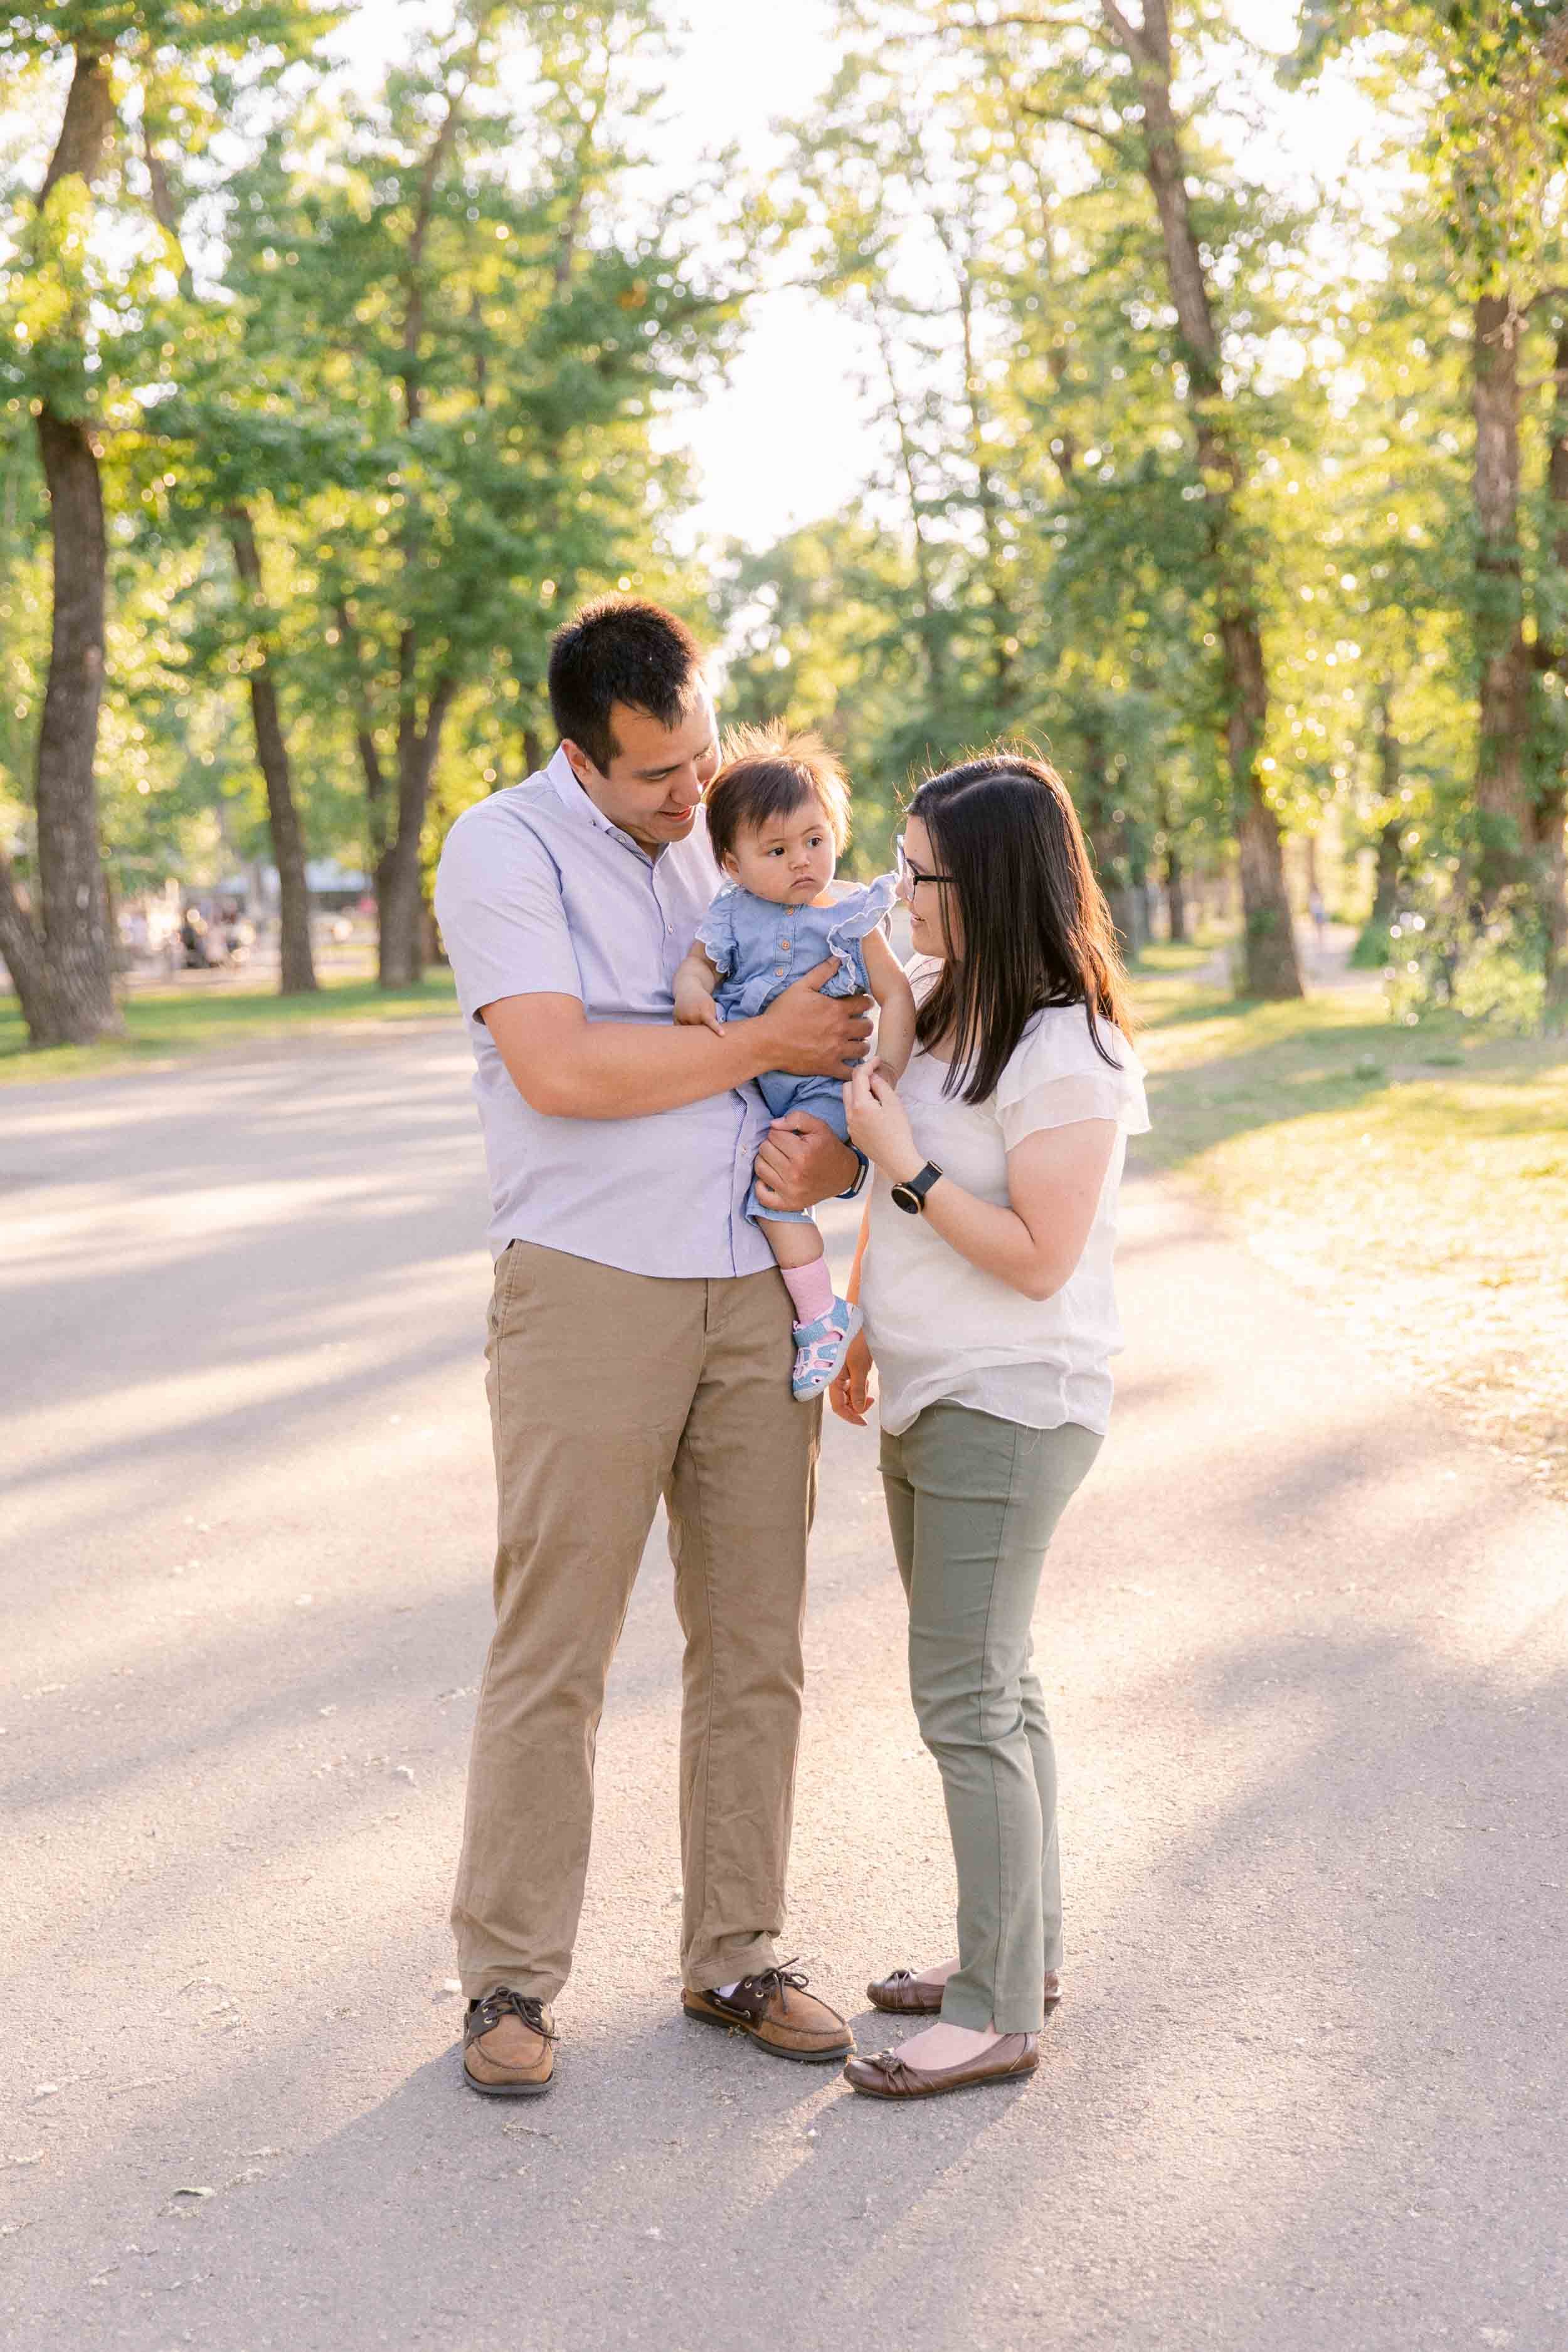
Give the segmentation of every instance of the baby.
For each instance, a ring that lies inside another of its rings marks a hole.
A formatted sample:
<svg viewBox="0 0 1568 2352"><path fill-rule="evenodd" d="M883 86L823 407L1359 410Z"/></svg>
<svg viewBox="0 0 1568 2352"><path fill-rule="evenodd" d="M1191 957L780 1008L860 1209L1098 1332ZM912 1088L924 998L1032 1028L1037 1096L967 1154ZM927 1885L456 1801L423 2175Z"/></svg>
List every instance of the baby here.
<svg viewBox="0 0 1568 2352"><path fill-rule="evenodd" d="M675 1020L718 1028L724 1018L758 1015L784 989L834 955L839 968L823 985L826 995L872 994L879 1007L879 1063L894 1079L901 1076L913 1046L916 1011L910 987L881 929L897 892L892 875L833 898L828 889L849 833L849 794L844 770L818 737L775 727L737 730L726 741L726 760L705 793L710 842L720 866L731 878L715 898L674 982ZM768 1240L795 1306L794 1395L804 1402L820 1394L834 1377L862 1319L859 1309L835 1296L820 1234L809 1213L764 1209L752 1186L745 1208ZM822 1118L842 1139L847 1136L841 1085L830 1077L773 1072L759 1078L759 1089L775 1118L798 1108Z"/></svg>

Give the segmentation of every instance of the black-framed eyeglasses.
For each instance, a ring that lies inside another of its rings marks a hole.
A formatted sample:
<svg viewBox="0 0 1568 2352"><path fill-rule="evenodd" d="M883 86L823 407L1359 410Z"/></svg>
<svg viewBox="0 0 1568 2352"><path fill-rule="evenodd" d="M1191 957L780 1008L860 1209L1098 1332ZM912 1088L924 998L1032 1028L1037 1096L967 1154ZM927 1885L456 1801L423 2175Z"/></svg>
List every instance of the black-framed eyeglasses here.
<svg viewBox="0 0 1568 2352"><path fill-rule="evenodd" d="M925 870L917 866L908 857L904 837L900 833L894 843L898 879L900 888L911 893L922 884L932 883L946 886L952 882L953 877L938 872Z"/></svg>

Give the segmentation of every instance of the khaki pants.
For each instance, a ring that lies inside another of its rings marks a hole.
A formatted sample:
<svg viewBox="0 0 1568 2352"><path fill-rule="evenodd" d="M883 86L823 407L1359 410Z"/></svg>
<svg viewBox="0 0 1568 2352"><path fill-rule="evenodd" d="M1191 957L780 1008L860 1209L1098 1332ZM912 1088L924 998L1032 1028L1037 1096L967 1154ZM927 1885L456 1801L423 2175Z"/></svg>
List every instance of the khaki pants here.
<svg viewBox="0 0 1568 2352"><path fill-rule="evenodd" d="M957 1873L959 1969L947 1980L942 2010L944 2021L1005 2034L1041 2030L1043 1976L1062 1965L1062 1924L1055 1757L1041 1685L1033 1667L1031 1622L1046 1550L1058 1518L1100 1449L1101 1437L1074 1423L1042 1432L942 1400L924 1409L901 1435L882 1434L880 1464L896 1558L910 1605L909 1674L921 1737L940 1767Z"/></svg>
<svg viewBox="0 0 1568 2352"><path fill-rule="evenodd" d="M605 1682L659 1495L669 1512L677 1612L686 1639L679 1795L684 1889L681 1967L686 1984L706 1990L774 1964L783 1919L802 1691L801 1627L821 1410L791 1398L792 1307L776 1272L714 1280L646 1277L524 1243L512 1243L498 1262L486 1352L499 1501L494 1631L474 1727L464 1839L452 1913L464 1991L470 2000L499 1985L552 2000L569 1975L591 1838L594 1756Z"/></svg>

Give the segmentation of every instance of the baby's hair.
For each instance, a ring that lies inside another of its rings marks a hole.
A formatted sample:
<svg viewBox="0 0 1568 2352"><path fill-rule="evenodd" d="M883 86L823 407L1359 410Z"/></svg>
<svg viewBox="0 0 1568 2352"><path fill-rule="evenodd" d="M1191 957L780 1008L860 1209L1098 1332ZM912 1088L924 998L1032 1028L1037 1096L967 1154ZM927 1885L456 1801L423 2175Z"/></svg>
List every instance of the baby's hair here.
<svg viewBox="0 0 1568 2352"><path fill-rule="evenodd" d="M732 853L741 831L758 829L771 819L794 814L814 797L821 807L841 855L850 834L850 800L847 781L840 762L816 731L791 733L781 720L763 727L742 726L730 731L723 741L723 764L707 789L705 798L710 841L715 858L721 861Z"/></svg>

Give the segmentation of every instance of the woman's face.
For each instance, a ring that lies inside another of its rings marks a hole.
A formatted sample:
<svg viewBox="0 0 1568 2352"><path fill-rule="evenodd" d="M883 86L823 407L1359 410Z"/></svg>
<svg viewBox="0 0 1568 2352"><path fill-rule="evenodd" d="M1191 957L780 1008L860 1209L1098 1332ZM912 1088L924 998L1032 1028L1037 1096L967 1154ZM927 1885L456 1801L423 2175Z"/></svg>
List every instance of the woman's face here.
<svg viewBox="0 0 1568 2352"><path fill-rule="evenodd" d="M940 877L942 869L928 830L921 819L911 817L906 824L903 839L906 868L905 894L910 909L911 944L915 953L945 960L959 954L958 918L952 884Z"/></svg>

